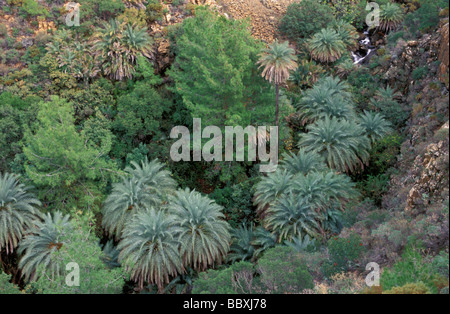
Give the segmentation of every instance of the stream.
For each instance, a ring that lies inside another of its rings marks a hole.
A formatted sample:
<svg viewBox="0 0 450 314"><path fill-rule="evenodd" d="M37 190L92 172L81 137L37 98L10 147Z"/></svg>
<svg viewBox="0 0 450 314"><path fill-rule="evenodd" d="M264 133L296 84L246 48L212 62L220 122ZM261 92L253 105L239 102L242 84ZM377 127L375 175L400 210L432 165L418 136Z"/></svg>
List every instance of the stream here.
<svg viewBox="0 0 450 314"><path fill-rule="evenodd" d="M364 61L367 61L369 56L370 56L376 51L376 47L372 44L370 37L369 31L367 29L364 33L365 38L359 41L360 45L360 49L355 52L351 52L352 57L354 62L354 64L362 64L366 62Z"/></svg>

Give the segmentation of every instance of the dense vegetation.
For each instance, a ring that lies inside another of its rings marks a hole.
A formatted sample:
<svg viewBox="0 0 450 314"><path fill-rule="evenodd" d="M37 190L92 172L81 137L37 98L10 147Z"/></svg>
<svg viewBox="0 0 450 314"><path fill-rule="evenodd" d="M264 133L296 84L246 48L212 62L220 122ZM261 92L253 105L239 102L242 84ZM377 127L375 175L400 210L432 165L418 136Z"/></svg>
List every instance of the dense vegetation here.
<svg viewBox="0 0 450 314"><path fill-rule="evenodd" d="M387 48L379 49L368 65L354 65L350 52L359 48L360 34L365 31L366 1L294 1L279 22L278 39L269 44L253 37L248 21L229 19L211 7L195 6L187 1L133 0L77 0L81 5L80 27L68 27L64 21L65 8L56 1L9 0L0 2L0 51L0 293L442 293L448 290L448 192L428 204L429 214L408 216L399 205L386 206L383 200L393 176L413 111L406 104L406 97L376 69L387 62L383 53L401 40L417 40L423 33L436 31L441 19L448 18L448 2L424 0L393 1L380 0L380 25L370 32L387 40ZM170 130L177 125L192 128L193 118L202 118L202 126L279 126L280 163L275 173L259 173L260 161L216 161L176 162L170 159ZM381 287L368 288L364 283L368 262L377 262L382 266ZM65 285L68 264L77 263L82 275L79 287ZM421 64L410 73L416 82L431 78L429 67ZM167 62L161 67L161 43L168 43ZM169 11L182 13L183 20L171 23ZM448 144L448 132L440 137Z"/></svg>

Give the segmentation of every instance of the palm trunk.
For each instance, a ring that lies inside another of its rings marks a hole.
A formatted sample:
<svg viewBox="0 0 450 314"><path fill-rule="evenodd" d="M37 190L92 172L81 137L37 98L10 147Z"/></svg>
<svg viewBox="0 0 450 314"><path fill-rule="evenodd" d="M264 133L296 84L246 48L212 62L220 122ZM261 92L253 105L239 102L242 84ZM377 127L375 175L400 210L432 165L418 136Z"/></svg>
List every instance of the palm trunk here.
<svg viewBox="0 0 450 314"><path fill-rule="evenodd" d="M278 128L279 126L279 86L280 85L276 84L276 114L275 112L276 120L275 124Z"/></svg>

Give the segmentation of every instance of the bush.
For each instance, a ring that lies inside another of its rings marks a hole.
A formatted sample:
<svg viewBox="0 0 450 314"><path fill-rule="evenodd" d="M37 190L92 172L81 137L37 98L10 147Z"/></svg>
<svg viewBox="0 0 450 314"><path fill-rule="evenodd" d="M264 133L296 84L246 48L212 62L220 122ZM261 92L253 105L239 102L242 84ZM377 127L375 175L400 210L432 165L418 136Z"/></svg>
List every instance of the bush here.
<svg viewBox="0 0 450 314"><path fill-rule="evenodd" d="M327 27L334 19L333 13L330 7L319 3L315 0L304 0L300 2L294 2L288 6L286 14L282 19L279 28L280 32L294 42L301 43L305 40L322 29Z"/></svg>
<svg viewBox="0 0 450 314"><path fill-rule="evenodd" d="M415 80L415 81L423 79L429 72L429 71L428 67L424 67L419 67L413 70L412 75L413 80Z"/></svg>
<svg viewBox="0 0 450 314"><path fill-rule="evenodd" d="M5 274L0 271L0 295L5 294L19 294L20 292L19 288L13 284L10 283L10 276L9 276Z"/></svg>
<svg viewBox="0 0 450 314"><path fill-rule="evenodd" d="M361 237L355 234L351 234L348 238L332 238L328 241L327 245L329 253L329 259L328 263L324 263L323 268L323 272L325 276L330 277L335 274L352 270L355 270L359 265L359 260L363 254L366 250L362 242Z"/></svg>
<svg viewBox="0 0 450 314"><path fill-rule="evenodd" d="M421 250L417 247L411 245L406 248L401 260L394 264L391 269L387 269L382 273L381 280L381 284L384 290L390 290L395 287L402 287L408 284L415 283L423 283L431 293L438 293L439 291L436 283L439 283L441 277L433 267L433 264L423 257Z"/></svg>
<svg viewBox="0 0 450 314"><path fill-rule="evenodd" d="M401 287L395 287L390 290L383 292L383 294L430 294L429 290L425 284L421 282L417 283L410 283L405 285Z"/></svg>
<svg viewBox="0 0 450 314"><path fill-rule="evenodd" d="M37 3L36 0L24 0L21 9L23 12L30 16L48 16L49 14L47 9L43 6Z"/></svg>
<svg viewBox="0 0 450 314"><path fill-rule="evenodd" d="M266 251L263 256L258 262L257 268L261 276L261 282L265 293L299 293L306 289L312 289L314 286L313 279L306 265L299 256L292 248L284 246L279 246Z"/></svg>
<svg viewBox="0 0 450 314"><path fill-rule="evenodd" d="M405 24L409 29L412 34L420 36L420 34L434 28L439 24L440 18L439 16L440 8L448 8L448 1L444 0L420 0L421 7L414 12L407 15L405 19Z"/></svg>

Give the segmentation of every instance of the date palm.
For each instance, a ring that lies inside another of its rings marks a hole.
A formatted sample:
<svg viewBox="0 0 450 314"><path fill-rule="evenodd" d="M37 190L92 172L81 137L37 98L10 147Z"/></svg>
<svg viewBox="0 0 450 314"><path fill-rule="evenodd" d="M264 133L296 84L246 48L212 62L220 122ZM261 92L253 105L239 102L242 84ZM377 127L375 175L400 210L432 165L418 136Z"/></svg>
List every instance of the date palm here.
<svg viewBox="0 0 450 314"><path fill-rule="evenodd" d="M254 229L253 225L247 226L244 224L232 230L232 240L229 254L227 259L233 263L237 261L241 261L252 260L255 254L255 248L253 244L254 236Z"/></svg>
<svg viewBox="0 0 450 314"><path fill-rule="evenodd" d="M220 263L224 260L229 249L231 240L229 224L224 220L223 207L217 204L212 200L195 191L186 190L178 191L176 195L169 200L168 211L176 218L176 225L180 231L179 240L183 245L181 249L181 254L185 268L189 266L196 270L204 270L209 266L215 263Z"/></svg>
<svg viewBox="0 0 450 314"><path fill-rule="evenodd" d="M166 284L170 282L170 277L175 277L179 274L183 273L184 269L180 252L181 243L178 239L181 230L175 224L175 217L163 211L151 208L139 212L130 219L124 229L122 238L118 246L120 251L119 258L119 262L126 267L127 270L131 272L131 280L137 282L140 288L143 288L145 282L157 285L160 292Z"/></svg>
<svg viewBox="0 0 450 314"><path fill-rule="evenodd" d="M25 280L33 280L40 276L36 272L39 267L44 267L46 273L52 276L62 275L65 270L64 265L61 265L57 260L53 258L53 253L61 249L65 244L64 238L73 231L73 227L69 215L64 216L61 212L55 212L53 215L49 214L45 215L44 220L36 222L36 225L19 245L19 253L21 257L19 265Z"/></svg>
<svg viewBox="0 0 450 314"><path fill-rule="evenodd" d="M267 210L274 202L291 188L292 178L293 180L293 175L286 171L287 170L281 171L279 170L269 174L265 177L256 185L254 197L253 201L257 208L257 212L259 216L264 217Z"/></svg>
<svg viewBox="0 0 450 314"><path fill-rule="evenodd" d="M264 220L264 224L267 229L279 234L279 241L290 240L300 235L305 235L307 234L313 237L317 236L320 227L319 222L320 215L314 210L312 206L303 200L296 197L292 194L289 194L278 200L268 211L267 217Z"/></svg>
<svg viewBox="0 0 450 314"><path fill-rule="evenodd" d="M355 27L349 23L344 21L345 20L336 20L331 24L331 28L333 28L337 33L348 49L353 50L354 50L358 47L358 43L359 35Z"/></svg>
<svg viewBox="0 0 450 314"><path fill-rule="evenodd" d="M290 72L297 68L297 58L295 54L295 50L289 46L288 40L280 44L276 39L264 52L259 55L260 58L257 63L263 69L262 76L271 83L275 83L276 95L276 104L275 121L277 128L279 125L279 86L285 83L290 77Z"/></svg>
<svg viewBox="0 0 450 314"><path fill-rule="evenodd" d="M303 147L308 151L314 151L324 157L329 167L335 169L340 172L352 172L359 168L363 168L369 157L369 151L371 147L369 138L365 134L365 130L361 126L354 122L343 119L330 118L326 117L325 119L316 121L316 123L307 127L308 133L304 133L300 135L299 147Z"/></svg>
<svg viewBox="0 0 450 314"><path fill-rule="evenodd" d="M318 212L326 213L330 206L342 209L342 205L349 200L354 199L359 195L355 188L355 185L347 175L343 174L338 174L333 171L322 172L312 172L304 176L300 176L296 177L292 185L292 193L298 200L302 200L308 203L312 208Z"/></svg>
<svg viewBox="0 0 450 314"><path fill-rule="evenodd" d="M385 119L381 114L373 112L364 111L359 117L359 124L365 129L365 133L371 141L373 143L377 141L392 132L391 123Z"/></svg>
<svg viewBox="0 0 450 314"><path fill-rule="evenodd" d="M19 182L17 175L6 173L4 174L0 173L0 250L5 248L7 254L11 253L17 246L19 242L29 229L33 227L35 222L34 221L40 218L41 214L37 207L41 205L39 200L31 193L29 192L29 188Z"/></svg>
<svg viewBox="0 0 450 314"><path fill-rule="evenodd" d="M339 35L333 28L327 28L323 29L316 34L307 42L307 46L310 52L312 58L318 61L325 63L331 63L337 61L342 55L346 50L346 46L344 42Z"/></svg>
<svg viewBox="0 0 450 314"><path fill-rule="evenodd" d="M148 34L146 28L141 28L134 24L124 24L116 20L112 20L108 23L103 23L103 27L98 29L95 35L94 45L97 55L99 55L103 61L102 67L105 74L112 79L119 80L126 78L131 79L134 74L138 56L143 56L148 58L152 58L152 52L153 40Z"/></svg>
<svg viewBox="0 0 450 314"><path fill-rule="evenodd" d="M254 253L254 258L258 258L259 257L267 250L276 246L278 241L278 236L276 233L272 233L261 226L260 226L255 229L254 234L254 238L252 242L252 244L256 249Z"/></svg>
<svg viewBox="0 0 450 314"><path fill-rule="evenodd" d="M150 162L146 159L139 164L133 162L131 166L125 169L128 175L123 178L121 182L114 184L111 193L107 198L104 203L102 211L103 217L102 225L109 234L119 238L127 220L134 214L141 209L153 206L157 207L167 200L169 194L174 193L176 184L169 171L163 169L164 165L155 160Z"/></svg>
<svg viewBox="0 0 450 314"><path fill-rule="evenodd" d="M381 31L388 32L397 28L402 22L404 18L404 12L402 8L398 4L389 2L384 5L380 5L380 24L378 27Z"/></svg>
<svg viewBox="0 0 450 314"><path fill-rule="evenodd" d="M299 235L299 236L293 238L289 241L285 241L284 244L289 247L295 250L296 252L300 253L306 250L311 247L315 245L315 239L313 239L308 235L303 236Z"/></svg>
<svg viewBox="0 0 450 314"><path fill-rule="evenodd" d="M327 169L325 162L322 156L312 151L307 151L302 147L297 154L290 153L288 154L283 154L284 158L281 162L281 167L293 175L301 174L306 175L313 171L322 171Z"/></svg>

